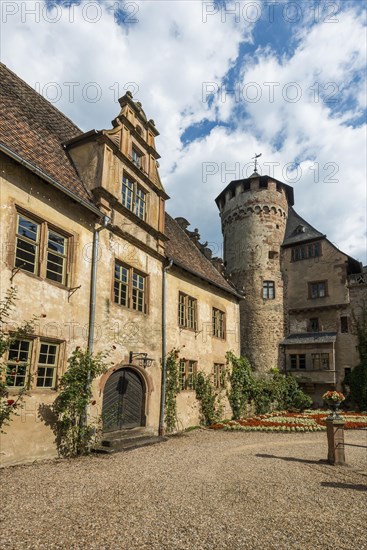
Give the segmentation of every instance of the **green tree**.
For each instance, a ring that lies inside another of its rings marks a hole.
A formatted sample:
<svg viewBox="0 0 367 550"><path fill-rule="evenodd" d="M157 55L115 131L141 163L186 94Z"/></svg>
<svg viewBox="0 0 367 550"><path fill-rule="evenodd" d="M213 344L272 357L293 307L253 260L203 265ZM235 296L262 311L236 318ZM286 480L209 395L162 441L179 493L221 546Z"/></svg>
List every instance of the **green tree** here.
<svg viewBox="0 0 367 550"><path fill-rule="evenodd" d="M353 318L355 326L355 330L358 340L358 348L360 363L352 371L350 375L351 402L361 410L367 410L367 303L363 302L361 313L358 317L354 312Z"/></svg>

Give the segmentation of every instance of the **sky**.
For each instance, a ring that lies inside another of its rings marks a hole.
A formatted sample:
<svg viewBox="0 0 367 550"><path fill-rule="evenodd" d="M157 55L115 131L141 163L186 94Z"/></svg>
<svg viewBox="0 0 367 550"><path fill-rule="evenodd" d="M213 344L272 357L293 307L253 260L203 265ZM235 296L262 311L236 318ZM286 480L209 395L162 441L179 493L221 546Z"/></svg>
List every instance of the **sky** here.
<svg viewBox="0 0 367 550"><path fill-rule="evenodd" d="M160 135L156 141L160 158L160 175L170 199L165 206L170 215L185 217L200 233L202 242L207 241L214 255L222 256L222 238L219 214L214 200L230 181L252 175L254 153L260 153L258 171L276 178L294 187L296 211L343 251L366 264L366 13L364 1L262 0L203 1L199 0L26 0L1 0L1 61L70 118L84 131L110 128L112 119L119 114L118 98L130 90L136 100L141 101L148 119L153 118Z"/></svg>

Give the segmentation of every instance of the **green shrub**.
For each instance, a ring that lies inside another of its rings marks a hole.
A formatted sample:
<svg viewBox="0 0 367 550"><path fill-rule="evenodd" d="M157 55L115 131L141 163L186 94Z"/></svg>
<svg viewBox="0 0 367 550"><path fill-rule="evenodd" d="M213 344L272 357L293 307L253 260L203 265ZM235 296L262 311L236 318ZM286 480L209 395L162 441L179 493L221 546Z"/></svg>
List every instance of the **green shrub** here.
<svg viewBox="0 0 367 550"><path fill-rule="evenodd" d="M361 364L355 367L352 371L350 375L350 383L351 397L352 401L359 410L363 411L367 411L367 363L365 364Z"/></svg>
<svg viewBox="0 0 367 550"><path fill-rule="evenodd" d="M227 364L231 365L231 368L229 376L230 388L227 394L232 411L233 419L239 419L244 415L245 409L249 401L254 397L255 389L255 382L250 364L246 357L236 357L232 351L226 353Z"/></svg>
<svg viewBox="0 0 367 550"><path fill-rule="evenodd" d="M283 410L292 409L303 410L311 406L312 402L311 397L304 393L299 386L296 379L291 375L284 375L279 373L278 369L271 369L270 374L259 376L255 378L250 365L247 359L242 357L236 357L232 352L228 352L226 356L228 363L232 365L232 371L229 376L231 387L228 393L228 397L232 410L234 420L241 418L244 414L247 405L250 401L254 401L255 411L256 414L264 414L268 412L272 409Z"/></svg>
<svg viewBox="0 0 367 550"><path fill-rule="evenodd" d="M196 397L200 404L200 410L203 424L205 425L213 424L219 420L223 412L223 408L221 402L221 396L217 393L210 380L209 376L201 372L199 372L196 377L195 383Z"/></svg>
<svg viewBox="0 0 367 550"><path fill-rule="evenodd" d="M91 383L98 376L106 372L108 365L104 362L109 353L99 353L93 356L88 350L82 350L77 346L68 360L69 368L61 378L59 384L60 393L54 402L52 408L57 420L55 429L57 436L58 450L62 456L69 457L86 454L90 451L96 432L96 424L87 423L86 410L91 401L92 395Z"/></svg>

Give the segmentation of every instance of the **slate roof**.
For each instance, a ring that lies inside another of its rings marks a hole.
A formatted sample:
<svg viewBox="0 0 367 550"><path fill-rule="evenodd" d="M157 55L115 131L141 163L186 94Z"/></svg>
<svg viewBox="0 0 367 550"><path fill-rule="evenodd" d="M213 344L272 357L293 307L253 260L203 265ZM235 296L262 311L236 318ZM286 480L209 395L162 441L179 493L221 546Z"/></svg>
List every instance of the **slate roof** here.
<svg viewBox="0 0 367 550"><path fill-rule="evenodd" d="M337 332L317 332L313 333L309 332L310 333L304 333L292 334L286 337L282 342L283 345L302 344L314 344L335 342L336 340Z"/></svg>
<svg viewBox="0 0 367 550"><path fill-rule="evenodd" d="M0 63L0 77L1 81L0 92L0 143L39 169L84 200L91 202L91 196L78 175L70 159L62 145L62 143L82 134L81 130L68 118L9 69L4 64Z"/></svg>
<svg viewBox="0 0 367 550"><path fill-rule="evenodd" d="M165 234L170 239L166 243L166 256L173 259L175 265L182 268L187 271L236 296L240 297L233 287L229 284L213 265L195 245L184 231L174 219L166 212L165 223Z"/></svg>
<svg viewBox="0 0 367 550"><path fill-rule="evenodd" d="M300 216L297 214L291 205L289 205L288 216L283 244L283 246L294 244L296 244L318 238L325 237L327 236L318 231L314 228Z"/></svg>

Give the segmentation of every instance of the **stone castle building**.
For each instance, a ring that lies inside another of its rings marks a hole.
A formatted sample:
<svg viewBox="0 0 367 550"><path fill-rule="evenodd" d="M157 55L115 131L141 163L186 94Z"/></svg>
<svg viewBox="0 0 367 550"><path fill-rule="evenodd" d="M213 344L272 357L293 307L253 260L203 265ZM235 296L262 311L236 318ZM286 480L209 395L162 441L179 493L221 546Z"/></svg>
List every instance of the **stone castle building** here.
<svg viewBox="0 0 367 550"><path fill-rule="evenodd" d="M0 98L1 282L1 300L12 285L17 291L17 301L5 327L11 334L23 320L37 316L35 333L15 341L4 358L9 397L23 386L29 390L23 406L1 436L0 459L4 465L57 456L51 406L57 395L59 380L67 368L67 359L78 345L94 352L110 350L111 368L93 384L93 401L88 412L90 419L102 415L104 436L136 427L151 434L162 429L162 366L169 350L180 348L180 392L177 397L179 429L200 422L200 411L193 383L196 372L207 373L216 389L222 392L227 350L247 355L255 368L262 372L278 365L295 375L318 403L323 388L340 388L346 371L359 363L351 320L366 297L366 275L362 273L360 264L339 250L293 211L293 189L288 185L257 173L245 180L231 182L217 199L223 225L226 277L221 259L211 257L211 251L201 243L198 230L190 231L187 219L170 217L166 211L167 194L161 182L155 141L159 130L129 93L119 99L120 109L109 129L84 132L4 65L0 64L1 92ZM231 415L224 395L225 418Z"/></svg>
<svg viewBox="0 0 367 550"><path fill-rule="evenodd" d="M247 356L255 369L264 372L276 367L293 374L316 404L322 405L322 394L329 389L341 389L345 377L359 361L354 322L367 304L367 275L359 262L342 252L321 233L299 216L293 208L294 200L293 188L271 177L254 172L248 179L232 181L220 194L216 200L220 213L224 243L224 262L227 274L238 289L243 289L245 297L240 303L241 354Z"/></svg>
<svg viewBox="0 0 367 550"><path fill-rule="evenodd" d="M194 375L200 371L209 375L218 391L223 390L223 373L226 367L225 353L231 349L239 356L239 294L217 269L218 260L211 259L210 251L200 244L198 232L188 230L189 223L182 218L175 220L165 212L165 203L168 198L159 176L155 139L158 133L153 120L147 118L140 104L128 93L120 99L120 110L109 130L84 132L1 63L0 129L1 195L1 299L12 285L17 289L17 300L5 328L11 333L23 320L38 316L34 334L14 341L4 359L10 399L22 387L28 387L28 394L18 416L14 416L1 438L0 461L3 465L56 456L54 421L50 408L57 395L59 380L67 368L67 359L78 345L96 352L110 350L110 368L93 386L93 400L88 412L90 419L102 415L104 437L135 428L147 434L157 434L162 427L162 359L174 348L180 348L180 392L177 398L178 429L200 423L200 410L194 387ZM231 415L224 395L225 415Z"/></svg>

